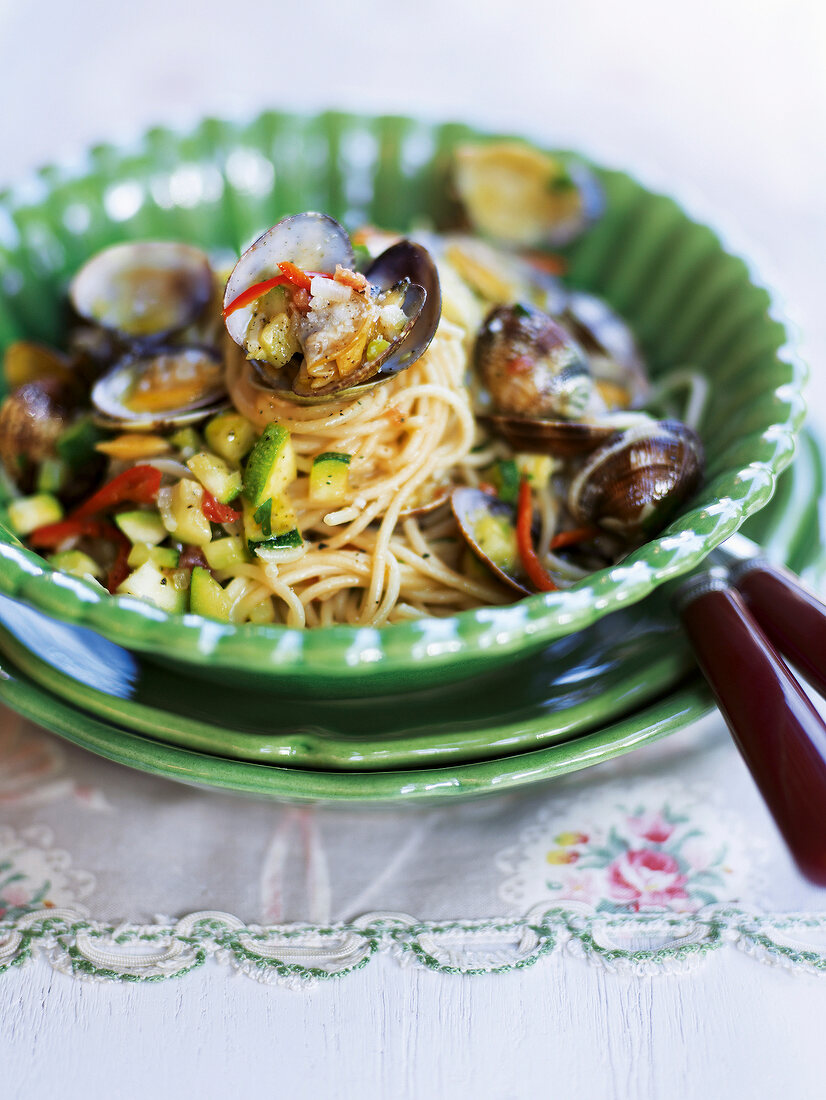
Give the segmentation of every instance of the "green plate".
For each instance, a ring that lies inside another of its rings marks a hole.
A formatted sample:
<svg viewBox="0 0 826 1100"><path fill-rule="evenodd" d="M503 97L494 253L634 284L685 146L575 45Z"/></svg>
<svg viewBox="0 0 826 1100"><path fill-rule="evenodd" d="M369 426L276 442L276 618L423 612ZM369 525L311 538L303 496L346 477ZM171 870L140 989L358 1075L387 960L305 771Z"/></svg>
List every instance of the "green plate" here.
<svg viewBox="0 0 826 1100"><path fill-rule="evenodd" d="M108 722L171 744L229 758L328 770L379 770L460 763L509 755L565 740L619 718L675 688L694 668L693 656L670 609L671 586L665 586L640 604L608 616L581 633L558 640L539 654L473 681L385 699L353 700L279 700L276 710L271 696L251 690L229 693L224 686L190 680L136 656L86 630L56 622L27 607L0 596L0 651L35 683L74 706ZM805 431L797 460L779 481L777 495L759 515L761 528L756 532L775 558L805 569L819 540L813 536L815 518L811 507L823 496L824 472L818 442Z"/></svg>
<svg viewBox="0 0 826 1100"><path fill-rule="evenodd" d="M708 713L714 705L704 681L695 676L685 687L661 701L603 729L551 747L498 759L448 767L364 772L321 771L237 761L174 747L110 725L58 700L34 684L4 656L1 667L7 678L0 680L0 700L19 713L85 749L113 761L152 774L196 786L221 789L280 801L300 803L415 804L450 801L510 791L608 760L666 736Z"/></svg>
<svg viewBox="0 0 826 1100"><path fill-rule="evenodd" d="M704 682L696 675L657 702L590 733L563 739L549 747L529 747L542 744L541 721L538 735L520 736L518 721L514 727L512 741L488 742L490 758L462 764L471 755L458 737L424 737L421 753L417 737L390 744L365 738L366 757L359 756L348 742L327 748L327 738L319 735L285 735L296 755L288 759L304 759L316 769L267 765L237 758L232 746L249 744L228 730L220 731L217 744L211 744L212 731L175 737L179 744L213 751L192 752L139 735L129 721L137 711L129 707L123 712L131 728L122 729L65 703L33 683L9 658L11 647L3 644L3 662L8 679L0 681L0 699L8 705L81 746L117 762L188 783L248 793L280 800L361 803L421 802L494 793L534 783L595 764L665 736L707 713L713 703ZM815 586L820 586L826 564L822 521L824 490L822 457L815 439L806 433L794 476L781 479L777 498L761 517L763 529L751 531L774 556L780 552L791 567ZM367 758L379 770L355 771ZM451 755L456 761L449 766L433 766ZM15 653L28 654L18 643ZM233 752L229 760L218 753ZM275 753L267 759L283 760ZM388 760L397 760L395 771ZM336 770L349 764L350 771Z"/></svg>
<svg viewBox="0 0 826 1100"><path fill-rule="evenodd" d="M690 570L770 498L776 476L790 460L804 410L800 391L805 371L791 350L783 321L743 261L729 254L712 231L692 221L673 200L650 192L622 172L597 169L607 197L605 215L567 251L570 284L601 294L630 320L655 375L687 361L708 375L713 393L702 431L709 459L707 483L667 530L622 561L566 590L532 597L505 608L484 608L451 618L393 625L378 630L340 627L304 632L282 627L220 624L191 616L170 616L139 600L100 594L80 580L55 572L10 535L0 536L0 591L65 622L87 626L117 643L225 684L258 684L274 692L320 698L391 693L464 679L533 652L649 595L660 584ZM365 220L401 229L425 218L439 220L449 204L446 170L449 152L458 141L480 136L465 126L331 113L310 117L268 112L244 125L208 119L187 135L156 129L128 151L105 145L92 150L80 174L51 167L19 191L0 196L0 346L23 335L58 342L64 329L64 289L69 276L89 254L112 241L143 237L178 237L211 249L238 248L284 213L311 208L328 210L351 226Z"/></svg>

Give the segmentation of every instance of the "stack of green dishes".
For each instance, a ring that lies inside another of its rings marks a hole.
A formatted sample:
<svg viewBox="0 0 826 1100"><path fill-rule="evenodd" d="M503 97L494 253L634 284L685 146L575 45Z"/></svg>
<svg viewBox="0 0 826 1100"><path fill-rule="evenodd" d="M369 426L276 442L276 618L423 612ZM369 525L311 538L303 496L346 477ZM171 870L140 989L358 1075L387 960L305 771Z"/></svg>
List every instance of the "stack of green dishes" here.
<svg viewBox="0 0 826 1100"><path fill-rule="evenodd" d="M712 394L701 430L708 455L707 481L667 530L622 561L563 591L437 620L370 629L340 627L303 632L277 626L233 625L168 614L128 597L112 598L50 567L0 527L0 662L10 677L0 683L0 696L9 705L101 755L171 778L284 799L381 802L427 800L505 790L597 762L682 727L711 707L669 606L671 581L701 565L716 546L771 499L777 475L790 463L803 414L801 370L767 293L707 228L695 223L670 199L650 193L623 173L596 169L607 199L603 217L566 250L570 284L604 296L632 324L654 376L685 361L708 376ZM329 113L307 118L269 112L244 125L208 120L187 136L156 129L130 150L99 146L79 175L46 168L32 186L0 197L0 345L22 337L61 342L65 283L87 255L116 240L153 237L183 239L208 249L236 251L285 213L322 208L351 227L365 220L399 230L447 216L447 164L455 143L482 136L464 127ZM808 569L822 476L816 441L805 436L801 454L771 504L750 521L753 534L796 570Z"/></svg>

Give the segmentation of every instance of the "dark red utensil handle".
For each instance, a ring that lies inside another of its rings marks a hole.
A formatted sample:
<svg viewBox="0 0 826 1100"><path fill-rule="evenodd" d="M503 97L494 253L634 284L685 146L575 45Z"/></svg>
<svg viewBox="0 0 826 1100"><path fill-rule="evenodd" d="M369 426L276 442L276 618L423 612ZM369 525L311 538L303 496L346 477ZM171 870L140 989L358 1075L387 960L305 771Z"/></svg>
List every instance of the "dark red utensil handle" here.
<svg viewBox="0 0 826 1100"><path fill-rule="evenodd" d="M742 594L753 615L777 648L784 654L819 693L826 696L826 606L792 574L764 562L753 565L746 563L732 571L732 582Z"/></svg>
<svg viewBox="0 0 826 1100"><path fill-rule="evenodd" d="M679 609L696 655L733 736L799 868L810 881L826 886L826 725L758 624L753 620L739 594L728 587L700 588L699 594L687 593Z"/></svg>

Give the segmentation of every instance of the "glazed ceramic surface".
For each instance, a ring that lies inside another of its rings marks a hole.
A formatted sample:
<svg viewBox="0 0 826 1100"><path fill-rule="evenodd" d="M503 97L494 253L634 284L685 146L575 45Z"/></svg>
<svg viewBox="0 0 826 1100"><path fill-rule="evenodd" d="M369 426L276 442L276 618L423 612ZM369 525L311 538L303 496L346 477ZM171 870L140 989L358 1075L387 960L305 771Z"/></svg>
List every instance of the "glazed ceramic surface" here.
<svg viewBox="0 0 826 1100"><path fill-rule="evenodd" d="M790 460L803 411L800 391L804 370L788 347L787 334L767 291L754 283L746 263L728 254L712 231L692 221L671 199L651 193L622 172L598 170L606 197L606 214L566 251L571 285L601 294L629 320L656 376L687 363L707 374L713 391L702 429L709 460L706 484L667 530L617 565L589 576L569 590L538 595L509 606L375 629L341 627L303 632L283 627L221 624L192 616L171 616L142 601L102 594L76 578L55 572L7 533L0 540L0 590L59 620L85 625L127 648L185 664L208 679L250 684L276 678L284 691L311 697L379 694L462 679L534 651L650 594L657 585L690 570L770 497L776 475ZM401 230L424 219L438 222L450 213L447 174L450 150L460 141L479 136L466 127L330 113L310 118L267 112L245 126L208 119L189 135L153 130L137 148L97 147L80 174L47 168L32 186L0 198L2 289L0 296L0 345L22 336L60 342L65 326L64 288L71 273L95 250L120 239L175 237L216 251L235 251L286 212L322 208L351 226L367 221Z"/></svg>
<svg viewBox="0 0 826 1100"><path fill-rule="evenodd" d="M223 685L191 680L137 656L87 630L56 622L29 608L0 597L0 652L43 689L103 720L174 745L235 759L329 770L375 770L442 765L510 755L571 738L613 720L674 689L695 667L691 653L670 607L671 586L665 586L640 604L606 617L583 632L559 640L538 654L466 683L378 699L358 700L293 700L252 691L228 692ZM812 509L823 493L823 466L816 439L804 432L799 458L780 480L776 496L750 526L775 558L792 563L799 570L810 567L819 542L813 535L816 514Z"/></svg>
<svg viewBox="0 0 826 1100"><path fill-rule="evenodd" d="M407 764L395 770L341 771L332 751L330 770L275 766L180 748L113 725L67 703L39 687L4 653L1 664L6 675L0 681L0 700L71 741L116 762L179 781L284 801L359 804L421 804L504 792L543 781L606 760L672 733L709 712L713 702L704 681L695 675L656 702L593 731L529 751L517 751L470 763L420 767L414 750ZM763 531L751 530L773 554L784 545L789 566L817 586L826 572L822 521L824 492L823 473L816 442L805 436L797 475L782 479L775 507L782 510L783 520L771 528L772 510L762 517ZM233 744L231 734L222 747Z"/></svg>

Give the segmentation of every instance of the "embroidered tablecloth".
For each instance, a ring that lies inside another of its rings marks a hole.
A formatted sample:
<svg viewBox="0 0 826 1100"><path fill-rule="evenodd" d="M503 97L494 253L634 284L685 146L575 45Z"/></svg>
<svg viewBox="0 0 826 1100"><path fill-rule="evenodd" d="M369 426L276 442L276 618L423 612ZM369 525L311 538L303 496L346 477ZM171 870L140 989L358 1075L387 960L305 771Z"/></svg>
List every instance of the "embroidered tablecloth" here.
<svg viewBox="0 0 826 1100"><path fill-rule="evenodd" d="M154 980L184 975L211 958L259 980L299 984L349 973L381 953L444 972L487 973L531 965L554 953L578 953L598 964L647 971L684 966L724 950L741 949L758 960L817 971L826 969L824 898L796 872L718 714L633 754L524 792L439 809L365 810L286 806L189 787L124 768L80 750L3 709L0 719L0 971L40 958L82 979Z"/></svg>

